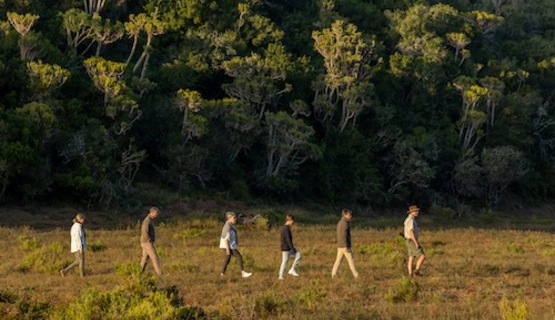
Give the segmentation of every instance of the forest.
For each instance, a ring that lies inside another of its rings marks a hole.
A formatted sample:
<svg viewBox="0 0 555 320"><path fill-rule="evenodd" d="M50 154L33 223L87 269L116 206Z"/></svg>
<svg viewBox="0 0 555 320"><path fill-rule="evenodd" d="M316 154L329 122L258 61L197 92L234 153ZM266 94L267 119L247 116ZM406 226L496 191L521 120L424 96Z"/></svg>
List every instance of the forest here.
<svg viewBox="0 0 555 320"><path fill-rule="evenodd" d="M0 203L63 201L104 208L116 206L142 188L172 189L184 195L221 193L238 200L258 198L383 207L414 202L424 205L436 204L458 210L467 206L494 208L508 198L539 204L553 197L555 186L555 2L550 0L459 0L437 1L383 0L80 0L0 0Z"/></svg>

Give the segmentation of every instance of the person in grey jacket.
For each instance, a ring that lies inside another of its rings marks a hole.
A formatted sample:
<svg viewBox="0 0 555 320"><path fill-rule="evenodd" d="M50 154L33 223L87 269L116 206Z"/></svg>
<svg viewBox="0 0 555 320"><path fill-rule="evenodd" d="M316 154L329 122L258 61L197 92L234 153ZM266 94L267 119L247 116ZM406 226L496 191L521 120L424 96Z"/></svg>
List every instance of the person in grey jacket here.
<svg viewBox="0 0 555 320"><path fill-rule="evenodd" d="M83 225L86 219L84 215L79 213L75 217L73 220L73 224L70 231L71 241L71 253L73 253L75 257L75 261L62 270L59 271L63 278L67 272L74 267L79 266L80 277L84 277L85 260L84 251L87 245L86 242L86 237L85 230Z"/></svg>
<svg viewBox="0 0 555 320"><path fill-rule="evenodd" d="M243 269L243 261L242 256L238 249L238 240L237 231L234 225L236 224L237 218L236 214L233 212L226 212L226 222L223 227L222 230L219 247L225 250L225 257L222 265L221 274L219 274L223 277L230 262L232 254L236 258L243 278L249 278L253 273L247 272Z"/></svg>
<svg viewBox="0 0 555 320"><path fill-rule="evenodd" d="M153 219L156 219L159 215L160 211L157 207L153 207L149 209L149 213L145 218L142 223L141 228L140 243L142 248L141 272L144 272L146 268L148 260L151 260L154 268L157 275L162 275L159 261L159 257L155 248L154 243L156 239L155 230Z"/></svg>
<svg viewBox="0 0 555 320"><path fill-rule="evenodd" d="M359 275L355 267L354 262L352 255L351 243L350 222L352 218L352 211L349 209L342 209L342 219L338 222L336 230L337 234L337 253L335 262L332 271L332 277L333 279L336 275L339 267L344 256L346 258L354 278L358 278Z"/></svg>

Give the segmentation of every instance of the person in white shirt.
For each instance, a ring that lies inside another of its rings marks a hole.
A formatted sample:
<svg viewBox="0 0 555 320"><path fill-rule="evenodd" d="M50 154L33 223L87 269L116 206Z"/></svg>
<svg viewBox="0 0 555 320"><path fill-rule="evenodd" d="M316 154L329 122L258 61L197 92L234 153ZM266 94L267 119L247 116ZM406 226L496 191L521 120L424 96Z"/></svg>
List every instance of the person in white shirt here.
<svg viewBox="0 0 555 320"><path fill-rule="evenodd" d="M73 220L73 224L70 231L71 241L71 253L73 253L75 257L75 261L59 272L63 277L68 271L76 266L80 266L79 267L80 276L83 277L85 272L84 273L85 265L85 258L84 251L87 245L86 242L86 237L85 230L83 225L86 219L84 215L79 213L75 217Z"/></svg>
<svg viewBox="0 0 555 320"><path fill-rule="evenodd" d="M406 245L408 250L408 262L407 267L409 276L414 278L416 276L421 276L420 270L421 270L425 257L424 251L420 243L419 243L418 226L416 222L416 217L418 217L420 210L417 205L411 205L407 211L408 215L404 222L404 237L406 241ZM417 258L415 270L413 272L413 264L415 258Z"/></svg>
<svg viewBox="0 0 555 320"><path fill-rule="evenodd" d="M226 222L222 229L219 248L225 249L225 256L222 267L221 272L221 276L224 276L226 269L230 262L232 254L236 258L243 278L251 277L252 273L244 271L243 266L243 262L242 257L238 249L238 239L236 230L235 225L237 218L236 214L233 212L226 212Z"/></svg>

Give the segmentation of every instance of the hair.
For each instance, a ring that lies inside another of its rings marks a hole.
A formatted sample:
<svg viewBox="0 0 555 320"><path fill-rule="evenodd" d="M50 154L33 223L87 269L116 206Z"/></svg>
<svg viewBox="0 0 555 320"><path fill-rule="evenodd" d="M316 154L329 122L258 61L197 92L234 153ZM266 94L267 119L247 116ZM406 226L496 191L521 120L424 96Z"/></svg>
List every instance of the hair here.
<svg viewBox="0 0 555 320"><path fill-rule="evenodd" d="M295 217L293 215L289 214L287 214L286 217L286 221L295 221Z"/></svg>
<svg viewBox="0 0 555 320"><path fill-rule="evenodd" d="M343 208L345 209L342 209L342 216L347 216L345 215L351 214L352 216L352 210L347 208Z"/></svg>
<svg viewBox="0 0 555 320"><path fill-rule="evenodd" d="M73 220L74 224L75 223L82 221L84 218L85 220L85 216L84 214L78 213Z"/></svg>
<svg viewBox="0 0 555 320"><path fill-rule="evenodd" d="M160 209L158 207L154 206L150 208L149 212L155 212L159 214L160 213Z"/></svg>
<svg viewBox="0 0 555 320"><path fill-rule="evenodd" d="M228 220L232 217L236 217L236 214L233 212L226 212L225 216L226 218L226 220Z"/></svg>

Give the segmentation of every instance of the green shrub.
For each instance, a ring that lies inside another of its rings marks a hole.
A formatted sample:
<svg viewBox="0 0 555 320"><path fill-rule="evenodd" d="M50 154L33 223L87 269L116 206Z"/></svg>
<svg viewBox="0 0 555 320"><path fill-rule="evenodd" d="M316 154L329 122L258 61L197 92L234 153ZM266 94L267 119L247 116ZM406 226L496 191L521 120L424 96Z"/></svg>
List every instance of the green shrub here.
<svg viewBox="0 0 555 320"><path fill-rule="evenodd" d="M396 284L392 289L391 287L385 297L387 301L395 303L404 302L416 302L420 288L416 280L412 279L408 277L402 277Z"/></svg>
<svg viewBox="0 0 555 320"><path fill-rule="evenodd" d="M20 236L18 239L20 244L20 248L27 252L32 251L38 248L39 248L39 244L36 238L31 238L28 236Z"/></svg>
<svg viewBox="0 0 555 320"><path fill-rule="evenodd" d="M404 264L403 259L404 255L400 253L398 249L399 245L393 241L389 241L384 243L374 243L367 245L362 244L360 245L355 245L355 249L359 254L364 255L370 255L374 259L379 260L383 264L399 266Z"/></svg>
<svg viewBox="0 0 555 320"><path fill-rule="evenodd" d="M33 270L39 272L48 272L50 273L59 271L63 267L67 260L62 260L61 256L64 256L64 250L62 244L58 242L55 242L47 246L41 246L39 245L33 249L30 249L24 257L22 267L26 270Z"/></svg>
<svg viewBox="0 0 555 320"><path fill-rule="evenodd" d="M267 291L257 296L255 300L254 313L254 318L261 319L265 319L271 316L275 316L279 314L285 306L285 302L277 296L274 291Z"/></svg>
<svg viewBox="0 0 555 320"><path fill-rule="evenodd" d="M499 304L500 315L503 320L527 320L529 317L528 310L526 304L518 299L514 301L510 301L505 295Z"/></svg>
<svg viewBox="0 0 555 320"><path fill-rule="evenodd" d="M102 244L99 240L97 240L87 244L87 249L92 252L100 252L105 250L106 248L106 246Z"/></svg>
<svg viewBox="0 0 555 320"><path fill-rule="evenodd" d="M162 320L167 319L202 319L204 312L199 308L191 308L184 306L176 297L178 293L174 287L168 290L161 290L154 286L153 282L140 278L135 280L129 285L117 287L112 290L106 292L102 292L92 289L83 292L80 297L73 300L66 306L58 310L52 315L52 319L56 320L60 319L73 319L77 320L94 319L123 320L150 319ZM133 268L125 266L119 270L128 270Z"/></svg>
<svg viewBox="0 0 555 320"><path fill-rule="evenodd" d="M203 309L199 307L195 306L184 306L182 307L181 307L177 310L175 315L175 319L182 320L198 320L205 319L208 317L207 316Z"/></svg>
<svg viewBox="0 0 555 320"><path fill-rule="evenodd" d="M326 291L322 289L319 281L314 279L311 283L311 287L305 290L301 290L294 294L293 299L306 306L307 308L312 309L316 307L316 305L325 299L327 295Z"/></svg>
<svg viewBox="0 0 555 320"><path fill-rule="evenodd" d="M190 228L182 231L178 233L174 233L173 238L176 239L181 239L192 238L201 237L205 235L206 231L202 229L193 227Z"/></svg>

